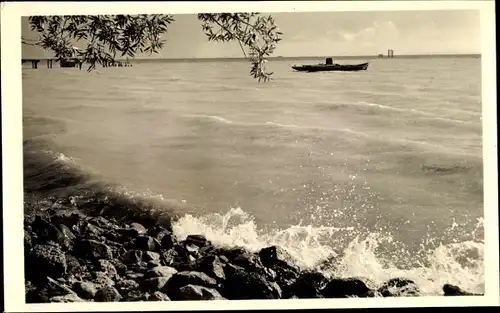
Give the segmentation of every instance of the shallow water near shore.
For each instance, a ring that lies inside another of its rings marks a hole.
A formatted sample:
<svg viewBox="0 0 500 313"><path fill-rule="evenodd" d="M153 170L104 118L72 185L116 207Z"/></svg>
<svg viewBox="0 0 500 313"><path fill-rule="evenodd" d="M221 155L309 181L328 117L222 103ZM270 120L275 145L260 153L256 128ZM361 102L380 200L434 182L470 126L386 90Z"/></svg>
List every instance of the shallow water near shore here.
<svg viewBox="0 0 500 313"><path fill-rule="evenodd" d="M269 84L257 84L247 74L249 66L245 61L211 62L138 62L131 68L109 68L90 73L73 69L23 69L23 107L25 167L25 187L30 192L45 195L76 195L95 191L96 181L126 196L156 203L168 214L179 216L172 227L180 238L199 232L218 245L241 246L254 250L270 245L279 245L287 249L302 267L319 267L334 276L364 276L380 282L392 277L407 277L415 280L425 294L440 294L444 283L453 283L471 292L484 293L482 220L483 212L480 70L480 58L429 58L413 59L372 60L368 71L352 73L294 73L288 61L270 61L269 66L277 79ZM86 173L80 180L66 179L61 173L75 171ZM41 162L40 154L50 157Z"/></svg>

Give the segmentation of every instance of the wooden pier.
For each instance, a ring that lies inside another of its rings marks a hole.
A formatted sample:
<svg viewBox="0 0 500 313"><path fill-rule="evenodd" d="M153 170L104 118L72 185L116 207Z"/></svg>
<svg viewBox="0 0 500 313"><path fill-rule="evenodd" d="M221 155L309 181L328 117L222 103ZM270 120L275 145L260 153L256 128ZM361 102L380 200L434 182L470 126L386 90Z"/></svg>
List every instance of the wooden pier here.
<svg viewBox="0 0 500 313"><path fill-rule="evenodd" d="M64 60L64 59L59 62L60 63L60 67L68 68L72 67L76 67L80 69L82 68L83 62L77 59L68 59ZM131 65L127 60L127 62L119 61L112 61L107 63L106 63L102 66L105 67L132 67L132 63ZM38 63L42 62L41 61L40 59L22 59L22 64L29 62L31 62L33 70L34 69L38 69ZM53 59L48 59L46 60L47 68L53 68Z"/></svg>

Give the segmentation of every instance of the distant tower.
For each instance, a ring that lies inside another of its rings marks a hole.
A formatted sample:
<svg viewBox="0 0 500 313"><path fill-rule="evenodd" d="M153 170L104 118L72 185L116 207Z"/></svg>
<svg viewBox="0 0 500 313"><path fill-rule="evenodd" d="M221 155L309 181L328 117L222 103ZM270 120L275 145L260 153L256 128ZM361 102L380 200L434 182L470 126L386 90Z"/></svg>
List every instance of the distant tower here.
<svg viewBox="0 0 500 313"><path fill-rule="evenodd" d="M388 52L388 58L393 58L394 56L394 51L391 49L389 49Z"/></svg>

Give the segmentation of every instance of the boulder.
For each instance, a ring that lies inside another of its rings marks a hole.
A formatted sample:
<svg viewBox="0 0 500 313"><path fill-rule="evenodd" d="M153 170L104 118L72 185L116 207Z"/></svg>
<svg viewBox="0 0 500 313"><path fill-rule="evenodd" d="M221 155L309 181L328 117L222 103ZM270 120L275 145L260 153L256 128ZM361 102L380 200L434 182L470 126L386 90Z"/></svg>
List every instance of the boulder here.
<svg viewBox="0 0 500 313"><path fill-rule="evenodd" d="M118 262L115 264L115 268L116 270L118 275L122 276L126 273L128 269L126 265L122 263Z"/></svg>
<svg viewBox="0 0 500 313"><path fill-rule="evenodd" d="M170 278L171 277L178 272L176 269L168 266L158 266L156 267L151 269L147 271L144 275L145 278L162 277Z"/></svg>
<svg viewBox="0 0 500 313"><path fill-rule="evenodd" d="M96 293L97 293L97 289L94 283L84 281L80 281L73 284L73 289L79 297L83 298L84 299L92 299L94 298Z"/></svg>
<svg viewBox="0 0 500 313"><path fill-rule="evenodd" d="M321 272L308 271L300 274L296 281L291 285L288 291L289 295L294 295L298 298L304 298L302 299L313 298L322 298L321 291L326 285L328 282L328 280Z"/></svg>
<svg viewBox="0 0 500 313"><path fill-rule="evenodd" d="M56 303L63 303L80 302L84 302L84 300L79 297L75 294L66 294L68 295L58 296L57 296L50 298L49 302Z"/></svg>
<svg viewBox="0 0 500 313"><path fill-rule="evenodd" d="M103 272L109 277L114 280L119 278L117 271L115 267L109 260L101 259L102 260L98 260L98 269Z"/></svg>
<svg viewBox="0 0 500 313"><path fill-rule="evenodd" d="M147 300L148 301L170 301L170 298L165 294L161 292L157 291L156 291L150 295Z"/></svg>
<svg viewBox="0 0 500 313"><path fill-rule="evenodd" d="M161 247L161 246L157 239L153 237L145 235L141 235L137 237L136 237L133 243L134 248L138 250L145 251L150 251L159 252Z"/></svg>
<svg viewBox="0 0 500 313"><path fill-rule="evenodd" d="M72 226L71 230L80 237L87 239L97 240L99 241L101 240L101 236L105 233L105 230L101 229L101 228L89 223L90 222L83 220L79 220L76 224Z"/></svg>
<svg viewBox="0 0 500 313"><path fill-rule="evenodd" d="M182 287L176 290L173 290L168 294L172 300L220 300L224 299L217 290L211 288L207 288L202 286L192 285L191 284Z"/></svg>
<svg viewBox="0 0 500 313"><path fill-rule="evenodd" d="M472 296L476 295L477 296L482 294L476 294L468 292L463 290L459 287L454 285L449 284L445 284L443 287L444 296Z"/></svg>
<svg viewBox="0 0 500 313"><path fill-rule="evenodd" d="M141 262L141 261L143 257L143 252L139 250L128 250L123 256L123 263L126 264L132 264L136 263Z"/></svg>
<svg viewBox="0 0 500 313"><path fill-rule="evenodd" d="M412 296L418 296L420 292L418 287L415 282L409 279L401 278L393 278L386 282L376 291L384 297L391 297Z"/></svg>
<svg viewBox="0 0 500 313"><path fill-rule="evenodd" d="M127 279L131 279L136 281L140 281L144 278L144 274L143 273L127 272L125 275Z"/></svg>
<svg viewBox="0 0 500 313"><path fill-rule="evenodd" d="M105 244L101 242L96 240L91 240L85 239L78 242L75 246L75 253L80 257L88 259L95 260L104 259L109 260L113 259L112 250Z"/></svg>
<svg viewBox="0 0 500 313"><path fill-rule="evenodd" d="M114 282L111 278L107 276L105 272L99 271L93 271L90 273L90 277L85 277L90 280L95 284L98 289L107 286L114 286Z"/></svg>
<svg viewBox="0 0 500 313"><path fill-rule="evenodd" d="M120 294L114 287L110 286L106 286L97 291L97 292L94 299L96 302L118 302L123 298Z"/></svg>
<svg viewBox="0 0 500 313"><path fill-rule="evenodd" d="M168 277L151 277L153 278L149 278L142 280L140 286L141 290L151 292L159 291L163 291L163 290L170 278Z"/></svg>
<svg viewBox="0 0 500 313"><path fill-rule="evenodd" d="M172 275L168 282L166 288L168 296L169 294L168 290L178 289L183 286L190 285L196 285L200 286L213 287L217 286L217 281L213 278L210 277L204 273L200 272L190 271L185 271L183 272L179 272Z"/></svg>
<svg viewBox="0 0 500 313"><path fill-rule="evenodd" d="M321 291L321 295L325 298L345 298L354 296L359 297L368 297L367 293L372 291L367 285L366 281L364 279L356 278L336 278L329 281L326 285Z"/></svg>
<svg viewBox="0 0 500 313"><path fill-rule="evenodd" d="M58 210L50 217L52 222L55 224L63 224L71 228L75 225L80 221L84 220L86 218L85 214L78 210L71 209L68 209L64 210Z"/></svg>
<svg viewBox="0 0 500 313"><path fill-rule="evenodd" d="M269 281L264 276L257 273L229 263L225 268L225 272L226 280L224 286L224 296L229 299L233 300L244 299L277 299L281 298L282 291L277 284Z"/></svg>
<svg viewBox="0 0 500 313"><path fill-rule="evenodd" d="M142 260L146 262L151 261L160 261L160 254L155 252L147 251L145 252L144 252L142 256Z"/></svg>
<svg viewBox="0 0 500 313"><path fill-rule="evenodd" d="M206 237L202 235L188 235L185 241L186 246L191 244L199 247L203 247L211 243L206 239Z"/></svg>
<svg viewBox="0 0 500 313"><path fill-rule="evenodd" d="M173 248L176 242L174 236L169 232L164 232L161 237L157 237L161 244L161 248L167 250Z"/></svg>
<svg viewBox="0 0 500 313"><path fill-rule="evenodd" d="M130 279L126 279L117 283L116 286L115 286L120 293L121 294L125 294L133 290L135 290L139 288L139 284L134 280Z"/></svg>
<svg viewBox="0 0 500 313"><path fill-rule="evenodd" d="M191 266L192 270L202 272L215 279L220 282L225 281L224 265L217 256L213 255L209 255L201 258L195 261L193 265Z"/></svg>
<svg viewBox="0 0 500 313"><path fill-rule="evenodd" d="M25 266L29 277L42 277L46 276L59 277L67 273L67 269L66 256L61 250L56 247L49 245L36 245L31 251L28 259Z"/></svg>
<svg viewBox="0 0 500 313"><path fill-rule="evenodd" d="M76 293L68 287L55 280L50 277L44 277L46 278L38 283L39 288L31 288L26 295L26 299L27 303L45 303L50 301L50 299L56 296L63 296Z"/></svg>

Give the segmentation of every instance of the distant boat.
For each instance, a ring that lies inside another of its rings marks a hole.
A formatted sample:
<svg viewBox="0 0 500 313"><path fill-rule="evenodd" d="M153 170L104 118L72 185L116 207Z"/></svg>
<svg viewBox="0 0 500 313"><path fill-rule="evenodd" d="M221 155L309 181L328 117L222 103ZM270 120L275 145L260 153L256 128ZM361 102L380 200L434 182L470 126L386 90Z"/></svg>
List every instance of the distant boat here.
<svg viewBox="0 0 500 313"><path fill-rule="evenodd" d="M326 59L326 64L308 65L300 65L302 66L293 65L292 68L297 71L311 72L328 71L356 71L367 70L369 63L365 63L349 65L333 64L331 57Z"/></svg>

